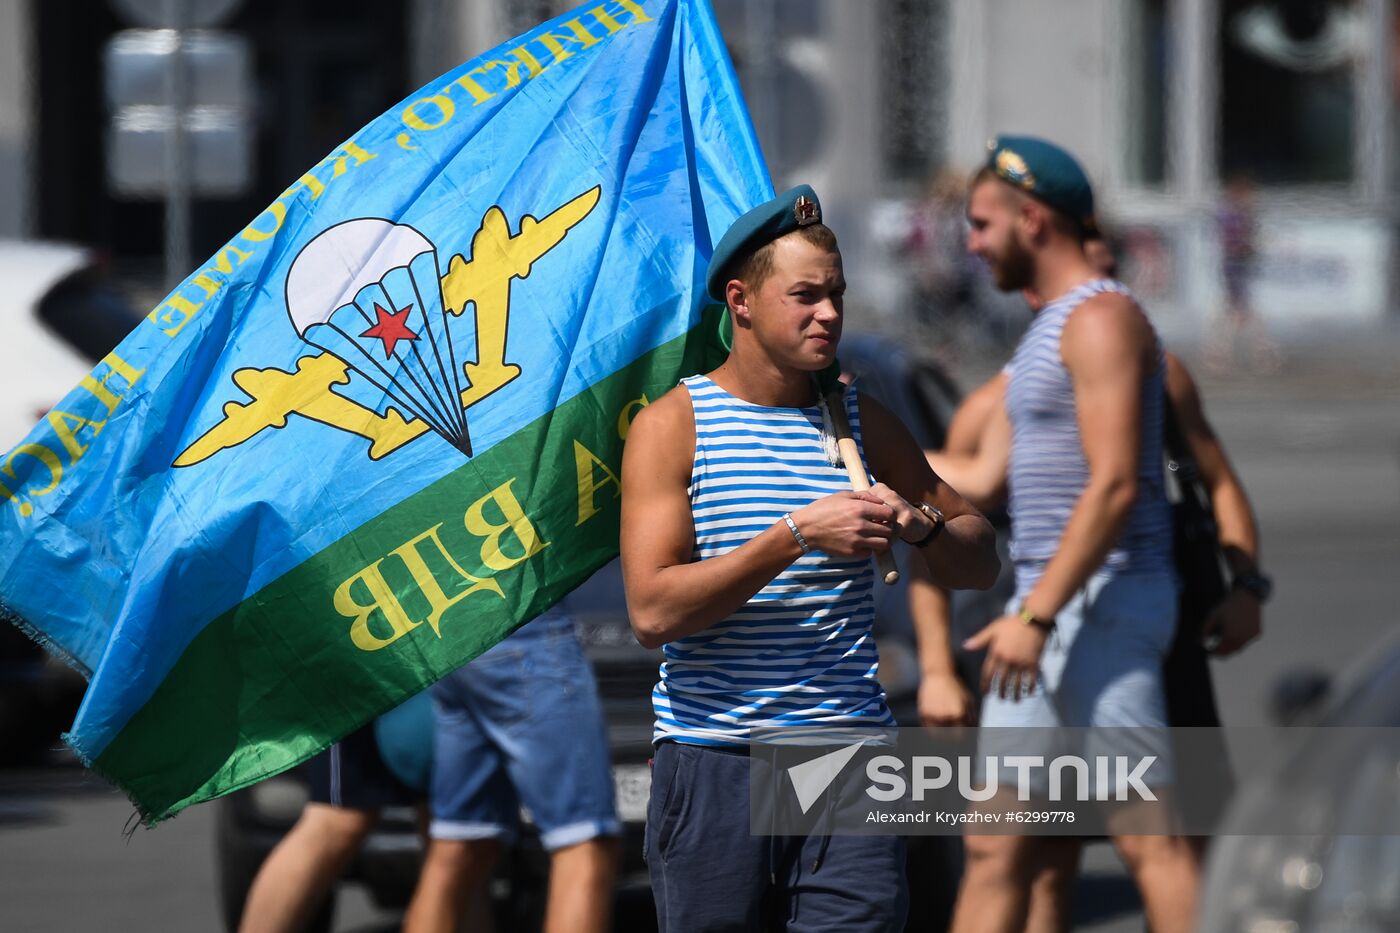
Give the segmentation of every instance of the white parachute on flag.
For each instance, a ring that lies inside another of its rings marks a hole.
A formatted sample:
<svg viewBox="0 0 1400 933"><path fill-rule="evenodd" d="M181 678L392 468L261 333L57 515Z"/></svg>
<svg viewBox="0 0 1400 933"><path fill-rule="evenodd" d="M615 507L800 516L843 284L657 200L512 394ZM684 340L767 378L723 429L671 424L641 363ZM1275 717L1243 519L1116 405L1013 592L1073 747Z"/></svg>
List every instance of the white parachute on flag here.
<svg viewBox="0 0 1400 933"><path fill-rule="evenodd" d="M332 226L306 244L292 264L286 279L286 307L295 330L307 343L337 357L359 376L469 457L471 449L465 411L460 401L466 382L442 296L436 246L413 227L379 218L357 218Z"/></svg>

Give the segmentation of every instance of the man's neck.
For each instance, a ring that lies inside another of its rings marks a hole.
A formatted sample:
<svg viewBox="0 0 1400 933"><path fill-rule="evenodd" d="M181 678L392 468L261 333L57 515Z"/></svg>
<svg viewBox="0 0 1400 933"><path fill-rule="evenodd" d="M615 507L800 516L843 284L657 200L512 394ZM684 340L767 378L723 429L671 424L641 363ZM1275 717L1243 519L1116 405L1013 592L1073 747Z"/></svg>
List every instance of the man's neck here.
<svg viewBox="0 0 1400 933"><path fill-rule="evenodd" d="M1031 287L1040 298L1042 308L1084 283L1101 277L1085 258L1078 246L1067 241L1061 241L1046 247L1037 257L1036 273Z"/></svg>
<svg viewBox="0 0 1400 933"><path fill-rule="evenodd" d="M718 368L709 374L710 378L735 397L753 404L771 407L797 408L816 404L816 396L813 387L813 373L781 367L757 348L736 340L729 356Z"/></svg>

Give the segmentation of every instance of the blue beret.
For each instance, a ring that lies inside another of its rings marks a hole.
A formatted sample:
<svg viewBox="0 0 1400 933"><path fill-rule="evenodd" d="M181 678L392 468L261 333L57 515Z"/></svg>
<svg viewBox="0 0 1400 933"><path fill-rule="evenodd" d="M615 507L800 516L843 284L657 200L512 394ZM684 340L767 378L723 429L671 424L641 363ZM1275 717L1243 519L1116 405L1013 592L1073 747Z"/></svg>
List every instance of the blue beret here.
<svg viewBox="0 0 1400 933"><path fill-rule="evenodd" d="M707 268L706 289L713 299L722 303L726 301L724 290L736 261L775 240L802 227L822 222L820 203L814 190L809 185L799 185L742 215L726 232L715 249Z"/></svg>
<svg viewBox="0 0 1400 933"><path fill-rule="evenodd" d="M1094 200L1089 179L1077 161L1067 151L1048 141L1036 137L1003 135L989 141L986 165L998 177L1021 189L1080 223L1087 232L1095 229Z"/></svg>

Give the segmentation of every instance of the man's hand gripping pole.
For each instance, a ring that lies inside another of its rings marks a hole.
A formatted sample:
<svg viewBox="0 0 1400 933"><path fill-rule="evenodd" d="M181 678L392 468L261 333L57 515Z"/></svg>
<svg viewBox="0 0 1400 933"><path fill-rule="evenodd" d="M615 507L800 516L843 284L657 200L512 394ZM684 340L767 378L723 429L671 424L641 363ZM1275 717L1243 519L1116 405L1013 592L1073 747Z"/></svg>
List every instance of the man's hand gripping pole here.
<svg viewBox="0 0 1400 933"><path fill-rule="evenodd" d="M839 386L826 395L826 406L839 452L853 490L858 492L867 491L872 487L857 444L853 436L845 409L844 396L845 386ZM899 574L892 549L874 553L874 557L885 585L892 585L899 580Z"/></svg>

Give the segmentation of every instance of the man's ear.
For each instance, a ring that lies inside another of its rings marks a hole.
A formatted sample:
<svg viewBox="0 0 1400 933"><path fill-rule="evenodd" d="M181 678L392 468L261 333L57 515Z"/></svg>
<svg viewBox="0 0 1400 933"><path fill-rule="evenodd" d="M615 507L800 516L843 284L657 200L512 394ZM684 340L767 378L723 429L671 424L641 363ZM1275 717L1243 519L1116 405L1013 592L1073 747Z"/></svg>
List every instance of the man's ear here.
<svg viewBox="0 0 1400 933"><path fill-rule="evenodd" d="M726 285L726 294L727 304L734 314L736 326L741 322L746 326L752 322L747 302L748 296L747 288L741 280L731 279Z"/></svg>
<svg viewBox="0 0 1400 933"><path fill-rule="evenodd" d="M1018 225L1029 243L1038 242L1048 230L1050 219L1045 208L1033 199L1028 197L1023 199L1018 212Z"/></svg>

